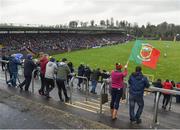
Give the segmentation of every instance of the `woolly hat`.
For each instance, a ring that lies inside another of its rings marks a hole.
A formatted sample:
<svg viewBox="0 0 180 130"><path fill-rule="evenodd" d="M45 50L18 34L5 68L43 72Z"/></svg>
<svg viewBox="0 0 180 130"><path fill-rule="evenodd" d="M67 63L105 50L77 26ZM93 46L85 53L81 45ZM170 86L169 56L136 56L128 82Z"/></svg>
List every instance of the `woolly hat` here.
<svg viewBox="0 0 180 130"><path fill-rule="evenodd" d="M116 70L120 70L124 67L119 63L115 63L117 64L114 66L116 66Z"/></svg>
<svg viewBox="0 0 180 130"><path fill-rule="evenodd" d="M27 54L27 59L32 59L32 55L31 54Z"/></svg>
<svg viewBox="0 0 180 130"><path fill-rule="evenodd" d="M52 62L55 62L55 58L50 58L51 63Z"/></svg>

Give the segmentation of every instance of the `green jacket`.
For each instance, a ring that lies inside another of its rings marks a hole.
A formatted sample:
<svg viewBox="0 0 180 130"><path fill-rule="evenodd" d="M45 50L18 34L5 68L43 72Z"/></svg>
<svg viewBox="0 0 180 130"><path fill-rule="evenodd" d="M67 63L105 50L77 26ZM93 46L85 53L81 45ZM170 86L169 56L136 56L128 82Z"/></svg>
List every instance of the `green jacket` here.
<svg viewBox="0 0 180 130"><path fill-rule="evenodd" d="M57 71L56 69L57 73L57 79L63 80L67 80L67 76L70 74L70 70L67 64L63 62L58 62L57 67Z"/></svg>

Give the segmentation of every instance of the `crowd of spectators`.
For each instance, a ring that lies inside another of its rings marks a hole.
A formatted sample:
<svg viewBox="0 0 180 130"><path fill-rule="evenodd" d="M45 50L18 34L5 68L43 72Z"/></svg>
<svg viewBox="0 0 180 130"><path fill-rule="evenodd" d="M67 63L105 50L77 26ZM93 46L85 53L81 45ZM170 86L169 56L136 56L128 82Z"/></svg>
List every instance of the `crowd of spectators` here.
<svg viewBox="0 0 180 130"><path fill-rule="evenodd" d="M10 52L15 51L22 52L26 49L24 48L29 48L34 51L36 52L40 52L41 51L46 52L50 50L61 52L62 52L81 49L86 48L93 48L93 47L109 45L121 43L132 39L128 36L119 34L93 34L83 34L75 33L77 34L71 33L60 33L62 34L56 33L46 33L38 34L32 33L34 34L0 34L0 42L7 51L5 52Z"/></svg>

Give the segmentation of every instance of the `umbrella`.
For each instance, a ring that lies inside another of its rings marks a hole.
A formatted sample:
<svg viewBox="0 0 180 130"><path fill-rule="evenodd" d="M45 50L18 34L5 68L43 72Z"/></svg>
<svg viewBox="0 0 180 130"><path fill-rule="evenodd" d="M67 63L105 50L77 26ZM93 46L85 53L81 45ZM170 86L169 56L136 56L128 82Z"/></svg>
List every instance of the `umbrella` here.
<svg viewBox="0 0 180 130"><path fill-rule="evenodd" d="M16 59L19 60L23 58L23 54L19 53L16 53L15 56Z"/></svg>

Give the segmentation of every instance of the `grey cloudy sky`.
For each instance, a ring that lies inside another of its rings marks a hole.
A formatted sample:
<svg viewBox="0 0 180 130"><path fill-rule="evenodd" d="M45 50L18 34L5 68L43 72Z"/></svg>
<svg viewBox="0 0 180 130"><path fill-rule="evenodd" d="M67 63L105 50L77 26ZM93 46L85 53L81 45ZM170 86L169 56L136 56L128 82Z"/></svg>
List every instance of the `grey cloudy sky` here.
<svg viewBox="0 0 180 130"><path fill-rule="evenodd" d="M149 22L153 24L157 24L166 21L169 23L174 23L180 25L180 0L0 0L0 23L6 23L4 22L11 23L44 24L63 24L67 23L71 20L89 21L93 19L98 23L101 19L105 19L109 18L114 17L114 20L127 20L132 23L136 22L140 25L145 24Z"/></svg>

